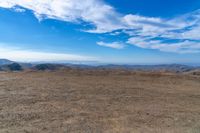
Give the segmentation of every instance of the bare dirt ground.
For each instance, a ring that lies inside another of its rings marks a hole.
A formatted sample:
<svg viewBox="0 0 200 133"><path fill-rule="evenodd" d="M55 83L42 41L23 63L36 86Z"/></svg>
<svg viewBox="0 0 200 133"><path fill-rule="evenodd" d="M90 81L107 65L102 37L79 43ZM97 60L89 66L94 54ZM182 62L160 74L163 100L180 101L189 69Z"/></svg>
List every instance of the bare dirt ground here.
<svg viewBox="0 0 200 133"><path fill-rule="evenodd" d="M104 71L78 71L74 72L60 71L55 72L19 72L14 73L8 72L0 73L0 133L56 133L200 133L200 77L194 77L185 75L167 74L152 73L132 72L133 73L125 72L119 73Z"/></svg>

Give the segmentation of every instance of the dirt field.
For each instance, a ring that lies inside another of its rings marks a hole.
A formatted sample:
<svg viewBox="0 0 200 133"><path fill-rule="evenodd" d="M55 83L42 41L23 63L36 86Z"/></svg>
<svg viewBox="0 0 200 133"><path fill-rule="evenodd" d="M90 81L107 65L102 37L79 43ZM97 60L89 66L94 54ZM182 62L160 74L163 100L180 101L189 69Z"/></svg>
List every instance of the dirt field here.
<svg viewBox="0 0 200 133"><path fill-rule="evenodd" d="M148 73L134 72L110 73L107 71L74 72L58 71L56 72L17 72L19 73L3 72L0 73L0 133L47 133L132 133L200 133L200 78L196 77L170 74Z"/></svg>

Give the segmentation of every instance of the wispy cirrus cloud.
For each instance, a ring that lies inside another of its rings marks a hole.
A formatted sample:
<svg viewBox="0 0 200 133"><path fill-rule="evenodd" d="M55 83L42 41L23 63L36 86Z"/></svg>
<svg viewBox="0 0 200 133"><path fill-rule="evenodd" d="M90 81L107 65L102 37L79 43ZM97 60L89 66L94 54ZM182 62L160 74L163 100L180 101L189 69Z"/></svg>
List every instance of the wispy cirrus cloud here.
<svg viewBox="0 0 200 133"><path fill-rule="evenodd" d="M165 52L184 53L199 53L200 51L200 43L199 43L195 41L186 40L177 42L166 42L159 40L152 40L151 38L137 37L131 37L133 38L129 38L129 41L128 39L127 43L132 44L138 47L149 49L153 49L158 50Z"/></svg>
<svg viewBox="0 0 200 133"><path fill-rule="evenodd" d="M183 53L199 53L200 51L200 10L198 10L193 12L174 18L168 20L158 19L149 25L150 26L144 25L139 28L140 29L126 31L130 36L130 37L127 42L127 43L143 48L152 49L156 49L162 51L168 52Z"/></svg>
<svg viewBox="0 0 200 133"><path fill-rule="evenodd" d="M126 45L120 42L114 42L108 43L100 41L101 42L97 42L97 45L101 46L106 47L117 49L123 49L125 46Z"/></svg>
<svg viewBox="0 0 200 133"><path fill-rule="evenodd" d="M0 1L0 7L8 8L12 8L16 6L20 6L27 9L32 10L37 18L39 19L43 19L47 18L56 19L69 22L77 23L81 21L84 21L89 23L94 26L94 29L90 29L86 31L88 32L95 33L101 33L110 32L112 31L123 27L120 22L120 14L115 11L113 7L107 4L100 0L47 0L28 0L30 1L24 0L3 0L5 1Z"/></svg>
<svg viewBox="0 0 200 133"><path fill-rule="evenodd" d="M157 17L147 17L139 15L133 14L123 14L116 11L115 8L101 0L41 0L4 0L0 2L0 7L7 8L12 8L16 6L22 7L26 9L32 10L36 17L41 20L47 18L55 19L73 23L80 23L83 21L93 26L93 28L83 30L86 32L95 33L107 33L111 34L117 30L118 34L114 34L118 36L120 31L128 35L129 39L126 41L130 44L138 47L150 49L156 49L161 51L181 53L193 53L200 52L199 44L200 42L200 10L196 10L196 11L169 19L165 19ZM118 43L114 42L109 44L107 43L101 42L97 45L105 46L115 48L117 48L113 46L122 46L120 45L115 45ZM168 42L165 41L168 40Z"/></svg>

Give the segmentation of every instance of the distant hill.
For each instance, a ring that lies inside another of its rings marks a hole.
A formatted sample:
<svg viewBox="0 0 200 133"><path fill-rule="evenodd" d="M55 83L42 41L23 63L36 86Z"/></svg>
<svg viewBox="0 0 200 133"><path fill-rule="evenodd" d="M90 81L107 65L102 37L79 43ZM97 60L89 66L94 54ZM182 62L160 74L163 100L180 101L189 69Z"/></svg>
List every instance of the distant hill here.
<svg viewBox="0 0 200 133"><path fill-rule="evenodd" d="M22 71L23 69L21 65L17 63L11 63L13 64L4 65L3 64L0 68L1 71Z"/></svg>
<svg viewBox="0 0 200 133"><path fill-rule="evenodd" d="M198 69L195 69L185 73L186 74L188 74L196 76L200 76L200 68L196 68Z"/></svg>
<svg viewBox="0 0 200 133"><path fill-rule="evenodd" d="M39 65L34 65L36 66L32 67L33 70L37 70L42 71L49 70L53 71L51 70L58 70L64 68L68 68L66 66L59 64L37 64Z"/></svg>
<svg viewBox="0 0 200 133"><path fill-rule="evenodd" d="M5 59L0 59L0 66L5 65L11 64L15 62Z"/></svg>

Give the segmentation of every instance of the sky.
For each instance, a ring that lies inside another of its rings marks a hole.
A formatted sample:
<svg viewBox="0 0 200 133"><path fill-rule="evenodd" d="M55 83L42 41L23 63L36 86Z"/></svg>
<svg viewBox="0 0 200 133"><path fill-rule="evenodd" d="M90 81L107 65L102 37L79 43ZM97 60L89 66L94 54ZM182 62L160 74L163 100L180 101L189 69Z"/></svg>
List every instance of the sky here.
<svg viewBox="0 0 200 133"><path fill-rule="evenodd" d="M5 58L16 61L31 62L43 61L52 62L108 63L129 64L169 64L173 63L182 64L200 64L200 0L122 0L35 0L0 0L0 58Z"/></svg>

